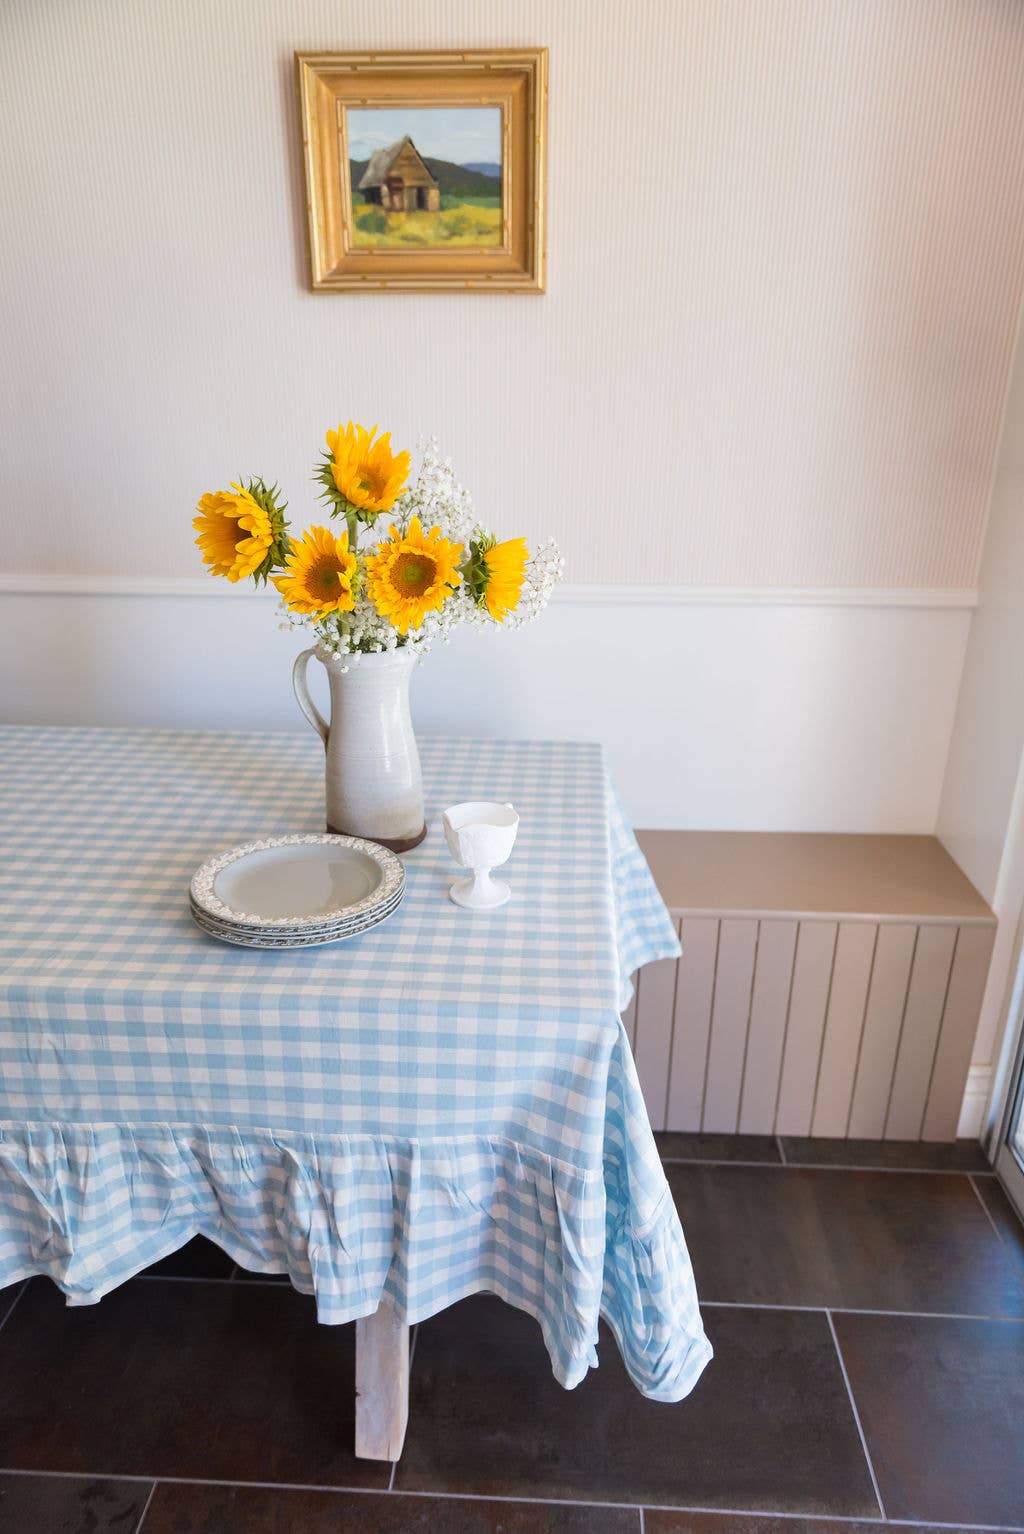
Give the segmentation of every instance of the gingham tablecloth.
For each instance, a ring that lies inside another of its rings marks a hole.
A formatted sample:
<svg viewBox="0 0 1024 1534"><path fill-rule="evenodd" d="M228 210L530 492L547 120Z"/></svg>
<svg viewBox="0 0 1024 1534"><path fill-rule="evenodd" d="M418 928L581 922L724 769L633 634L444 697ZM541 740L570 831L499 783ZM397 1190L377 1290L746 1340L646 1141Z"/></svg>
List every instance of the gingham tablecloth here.
<svg viewBox="0 0 1024 1534"><path fill-rule="evenodd" d="M248 1270L288 1273L297 1289L315 1294L320 1321L337 1324L372 1313L385 1293L412 1323L480 1290L492 1291L539 1320L557 1379L572 1388L595 1363L599 1314L607 1318L635 1384L649 1397L674 1401L689 1393L709 1358L683 1234L655 1147L620 1015L635 968L679 951L674 931L594 745L426 739L421 744L430 835L406 860L408 893L396 916L341 946L267 953L219 945L190 921L186 893L193 868L215 852L258 836L323 829L323 751L312 735L4 728L0 740L0 1285L47 1273L74 1303L88 1303L202 1232ZM509 871L514 901L494 914L465 913L445 898L453 870L437 819L444 805L479 796L515 802L522 820Z"/></svg>

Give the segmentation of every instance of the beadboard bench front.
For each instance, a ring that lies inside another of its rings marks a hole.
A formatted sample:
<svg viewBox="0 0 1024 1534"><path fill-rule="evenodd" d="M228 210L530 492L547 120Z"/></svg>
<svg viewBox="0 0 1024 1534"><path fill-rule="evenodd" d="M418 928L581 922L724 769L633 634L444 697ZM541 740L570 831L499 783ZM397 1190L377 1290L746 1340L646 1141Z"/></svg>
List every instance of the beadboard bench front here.
<svg viewBox="0 0 1024 1534"><path fill-rule="evenodd" d="M683 957L650 965L637 975L635 998L624 1019L654 1129L935 1141L954 1140L995 933L996 917L935 837L839 834L646 831L636 835L680 933Z"/></svg>

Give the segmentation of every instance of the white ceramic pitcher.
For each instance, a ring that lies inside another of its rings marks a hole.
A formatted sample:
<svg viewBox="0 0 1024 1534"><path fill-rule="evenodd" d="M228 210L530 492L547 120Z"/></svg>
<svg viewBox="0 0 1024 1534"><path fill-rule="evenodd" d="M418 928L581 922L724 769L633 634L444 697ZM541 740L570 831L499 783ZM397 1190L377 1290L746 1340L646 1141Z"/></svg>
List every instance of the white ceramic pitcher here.
<svg viewBox="0 0 1024 1534"><path fill-rule="evenodd" d="M363 836L400 853L415 846L426 836L420 762L409 709L409 682L417 657L408 649L342 658L327 656L316 646L300 653L293 666L293 689L302 712L324 742L326 753L326 815L328 832ZM314 655L324 664L330 685L331 713L330 724L321 716L308 691L307 666Z"/></svg>

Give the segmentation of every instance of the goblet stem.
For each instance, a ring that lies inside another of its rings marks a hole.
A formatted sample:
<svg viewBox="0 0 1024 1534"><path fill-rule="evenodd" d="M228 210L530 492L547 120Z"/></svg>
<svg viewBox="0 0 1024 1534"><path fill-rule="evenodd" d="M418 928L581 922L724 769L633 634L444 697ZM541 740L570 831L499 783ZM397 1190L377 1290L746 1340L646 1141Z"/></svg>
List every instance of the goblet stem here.
<svg viewBox="0 0 1024 1534"><path fill-rule="evenodd" d="M473 872L473 883L471 893L471 899L482 904L493 902L498 893L491 875L493 871L489 868L475 868Z"/></svg>

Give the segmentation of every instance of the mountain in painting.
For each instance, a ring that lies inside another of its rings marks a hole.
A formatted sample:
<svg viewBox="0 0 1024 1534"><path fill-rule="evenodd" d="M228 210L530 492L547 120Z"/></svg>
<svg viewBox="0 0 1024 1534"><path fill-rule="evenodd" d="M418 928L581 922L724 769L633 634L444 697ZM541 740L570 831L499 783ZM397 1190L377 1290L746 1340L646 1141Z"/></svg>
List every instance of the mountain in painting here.
<svg viewBox="0 0 1024 1534"><path fill-rule="evenodd" d="M442 194L456 195L487 196L500 195L500 167L495 166L493 171L484 172L472 166L463 166L444 160L423 156L423 161L438 182ZM352 159L350 163L352 187L357 188L369 161Z"/></svg>

